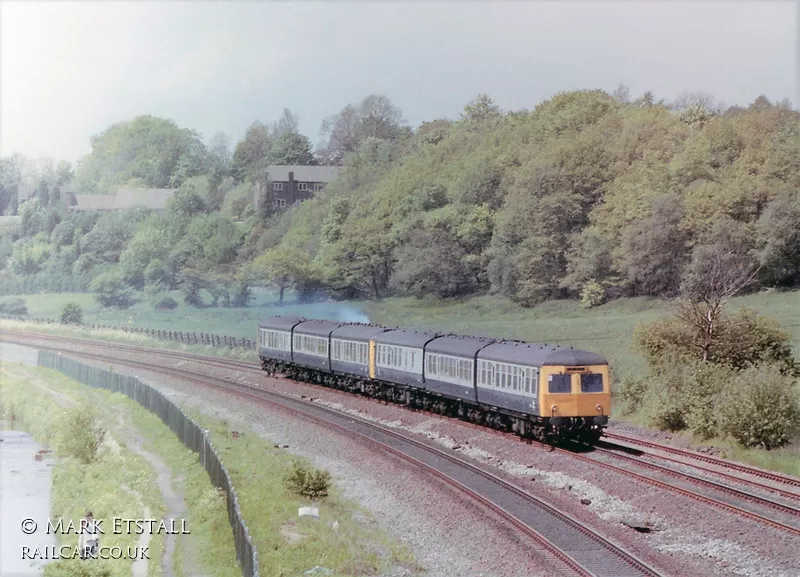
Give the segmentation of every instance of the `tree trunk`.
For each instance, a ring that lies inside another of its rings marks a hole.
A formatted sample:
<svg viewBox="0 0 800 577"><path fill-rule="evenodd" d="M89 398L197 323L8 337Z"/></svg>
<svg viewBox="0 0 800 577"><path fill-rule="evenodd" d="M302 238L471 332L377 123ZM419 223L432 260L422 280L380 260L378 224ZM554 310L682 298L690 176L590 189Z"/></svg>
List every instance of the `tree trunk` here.
<svg viewBox="0 0 800 577"><path fill-rule="evenodd" d="M281 285L280 289L279 298L279 306L283 306L284 299L285 285Z"/></svg>

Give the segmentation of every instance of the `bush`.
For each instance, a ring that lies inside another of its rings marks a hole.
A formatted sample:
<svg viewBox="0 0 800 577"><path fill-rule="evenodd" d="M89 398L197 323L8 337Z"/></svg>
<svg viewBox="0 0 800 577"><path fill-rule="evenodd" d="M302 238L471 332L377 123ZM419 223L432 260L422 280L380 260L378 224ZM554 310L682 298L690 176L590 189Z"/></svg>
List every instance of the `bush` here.
<svg viewBox="0 0 800 577"><path fill-rule="evenodd" d="M90 286L90 290L94 291L96 300L104 307L115 307L120 309L124 309L128 308L136 302L133 296L133 292L123 281L120 275L114 271L109 271L100 275L93 280Z"/></svg>
<svg viewBox="0 0 800 577"><path fill-rule="evenodd" d="M794 360L792 356L789 335L781 330L777 322L760 316L752 311L742 309L734 315L722 315L710 350L709 361L719 364L724 364L736 369L741 369L761 363L774 361L782 363L787 373L794 371ZM700 359L702 338L695 329L677 318L664 318L636 328L635 334L635 346L645 357L652 369L662 367L665 359Z"/></svg>
<svg viewBox="0 0 800 577"><path fill-rule="evenodd" d="M294 493L307 498L314 500L318 498L327 496L330 487L331 479L330 473L324 470L312 469L298 463L295 463L292 470L287 476L285 482L288 489Z"/></svg>
<svg viewBox="0 0 800 577"><path fill-rule="evenodd" d="M75 303L66 303L61 312L60 322L63 324L82 324L82 310L80 306Z"/></svg>
<svg viewBox="0 0 800 577"><path fill-rule="evenodd" d="M95 460L97 453L105 435L105 431L100 427L91 413L84 409L71 409L62 418L58 447L60 451L77 459L86 464L90 463Z"/></svg>
<svg viewBox="0 0 800 577"><path fill-rule="evenodd" d="M176 300L169 296L165 296L157 301L154 308L157 310L172 310L178 307L178 303Z"/></svg>
<svg viewBox="0 0 800 577"><path fill-rule="evenodd" d="M796 383L792 377L782 373L782 366L774 364L752 367L738 373L720 397L718 411L721 431L747 447L762 447L769 450L787 444L800 427L800 405Z"/></svg>
<svg viewBox="0 0 800 577"><path fill-rule="evenodd" d="M624 406L623 411L624 414L630 414L638 410L641 406L647 394L649 388L647 379L641 378L636 378L628 376L621 380L619 387L619 397Z"/></svg>
<svg viewBox="0 0 800 577"><path fill-rule="evenodd" d="M11 315L28 315L28 309L25 300L17 298L2 302L0 302L0 313Z"/></svg>
<svg viewBox="0 0 800 577"><path fill-rule="evenodd" d="M606 298L605 289L601 284L594 281L590 281L585 284L581 293L581 307L587 309L601 305L604 303Z"/></svg>

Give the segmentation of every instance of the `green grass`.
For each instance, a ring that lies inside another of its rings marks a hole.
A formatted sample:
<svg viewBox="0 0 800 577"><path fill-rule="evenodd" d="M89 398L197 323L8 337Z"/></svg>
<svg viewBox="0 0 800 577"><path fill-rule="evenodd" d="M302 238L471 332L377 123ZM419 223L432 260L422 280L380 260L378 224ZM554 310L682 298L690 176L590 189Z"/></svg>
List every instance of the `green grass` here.
<svg viewBox="0 0 800 577"><path fill-rule="evenodd" d="M102 308L90 293L61 293L30 295L14 295L0 297L0 303L18 298L25 300L30 316L59 319L64 305L71 302L78 304L83 310L83 323L93 324L212 333L254 339L258 323L266 317L279 314L284 315L299 312L310 315L325 316L330 306L325 304L277 306L277 298L270 292L255 293L249 307L241 308L212 307L196 308L183 304L180 293L171 293L172 297L181 304L171 311L156 311L147 296L137 292L138 303L124 310ZM287 302L295 297L287 292Z"/></svg>
<svg viewBox="0 0 800 577"><path fill-rule="evenodd" d="M665 300L645 298L620 299L592 309L582 309L577 301L550 301L532 308L523 308L503 298L487 296L461 300L443 301L408 298L393 298L364 304L364 309L372 323L391 326L405 326L452 331L461 334L511 338L543 343L564 345L593 351L609 359L615 380L627 375L643 375L647 369L645 361L633 348L633 334L636 327L671 313L671 304ZM730 310L746 307L779 321L790 336L796 356L800 357L800 291L780 293L762 293L731 299Z"/></svg>
<svg viewBox="0 0 800 577"><path fill-rule="evenodd" d="M214 333L253 339L258 322L268 316L278 314L304 314L311 317L319 317L345 307L355 312L363 310L374 324L442 330L465 334L511 338L584 348L609 358L616 381L624 375L642 375L646 370L645 360L632 348L634 328L641 323L646 323L671 312L671 304L665 300L648 298L619 299L592 309L582 309L577 301L550 301L531 308L523 308L502 297L485 296L445 301L435 299L391 298L382 300L276 307L273 293L258 293L252 305L246 308L214 308L196 309L182 304L174 311L155 311L149 303L142 302L127 310L102 309L90 294L23 295L1 299L24 298L31 315L57 318L66 302L76 302L84 308L84 321L90 323ZM788 292L765 292L731 299L730 308L748 307L779 321L791 336L796 355L800 358L800 291Z"/></svg>
<svg viewBox="0 0 800 577"><path fill-rule="evenodd" d="M137 346L167 349L211 356L216 356L254 362L258 359L255 351L250 349L213 347L209 345L188 345L176 342L155 339L142 334L127 333L120 330L106 329L92 329L74 326L55 324L48 324L0 319L0 331L12 332L17 331L36 332L99 341L112 342Z"/></svg>
<svg viewBox="0 0 800 577"><path fill-rule="evenodd" d="M69 395L78 401L78 409L70 409L60 406L51 394L41 389L41 385L63 393L75 388L67 378L53 370L33 369L3 362L0 383L5 418L13 421L13 427L26 429L40 444L56 448L58 457L53 467L52 488L52 519L63 518L66 525L71 519L77 525L89 507L97 519L128 518L144 518L144 506L149 507L153 516L159 518L164 512L154 473L146 461L114 440L113 434L107 434L95 460L88 464L83 463L61 450L67 440L64 415L71 410L91 411L89 404ZM106 534L101 537L101 546L135 547L138 535L125 533L115 534L105 526ZM130 576L131 561L126 559L114 560L98 559L98 566L108 568L112 577ZM56 561L46 566L44 575L53 577L70 573L66 567L82 563L77 559ZM162 536L154 535L149 544L150 566L159 567ZM76 534L57 536L60 545L77 546ZM124 487L134 488L141 496L142 500L132 498Z"/></svg>
<svg viewBox="0 0 800 577"><path fill-rule="evenodd" d="M417 571L421 570L408 549L377 528L367 512L343 498L334 486L330 495L316 504L320 509L320 519L297 518L297 508L311 503L289 492L284 486L284 476L298 459L266 442L242 425L234 426L242 435L234 439L227 423L188 411L189 415L210 432L211 439L227 468L238 493L243 514L259 554L260 570L262 576L298 576L317 564L332 569L335 576L375 575L398 565ZM50 395L29 385L32 380L41 380L48 387L83 404L102 408L103 422L114 435L124 434L119 425L120 415L128 425L133 425L146 442L145 449L158 455L171 466L174 475L181 474L185 479L175 487L183 493L189 512L185 518L193 537L192 542L179 540L175 560L176 576L191 577L183 570L182 561L187 558L208 577L233 577L238 574L224 497L212 486L195 453L188 451L159 419L125 396L87 387L51 370L26 368L4 363L2 385L4 407L20 421L30 421L30 431L41 439L53 439L58 433L58 415L61 410ZM95 517L124 516L141 519L141 513L108 513L109 508L130 499L119 487L124 484L149 495L160 495L147 461L123 449L124 462L112 460L113 455L104 451L101 464L115 469L84 473L99 481L83 482L80 493L72 496L70 502L82 513L90 494L104 494L95 507ZM77 483L72 466L67 476L57 477L61 487L71 487ZM299 543L289 543L282 529L302 536ZM331 525L334 520L340 523L335 531ZM57 467L66 467L60 458ZM157 505L152 501L147 504L154 509Z"/></svg>
<svg viewBox="0 0 800 577"><path fill-rule="evenodd" d="M320 512L320 519L298 518L298 507L313 505L309 501L290 493L283 482L294 462L302 460L276 448L248 430L244 423L225 423L190 409L183 408L194 420L210 431L210 438L227 467L239 497L241 509L259 554L260 574L265 577L302 575L304 571L318 565L332 569L335 575L377 575L399 564L415 572L421 570L410 551L403 545L394 541L371 520L368 513L357 504L343 499L339 490L333 485L329 496L316 502ZM281 530L298 534L302 539L297 543L289 544ZM231 430L239 431L241 435L234 439ZM332 521L338 521L339 529L333 529Z"/></svg>

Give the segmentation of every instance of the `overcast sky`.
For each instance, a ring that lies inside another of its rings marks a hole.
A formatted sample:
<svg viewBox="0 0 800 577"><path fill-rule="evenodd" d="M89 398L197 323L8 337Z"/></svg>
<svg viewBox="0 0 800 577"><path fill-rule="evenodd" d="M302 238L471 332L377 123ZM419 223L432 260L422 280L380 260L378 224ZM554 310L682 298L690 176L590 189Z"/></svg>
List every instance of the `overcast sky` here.
<svg viewBox="0 0 800 577"><path fill-rule="evenodd" d="M386 95L400 108L411 125L439 117L455 118L466 102L485 91L504 109L530 108L561 90L602 88L611 91L622 81L636 97L647 90L670 101L685 91L706 91L728 104L746 105L763 93L773 101L788 98L798 104L798 4L794 2L594 2L438 3L419 0L402 3L333 1L324 3L202 2L0 2L2 25L2 118L2 156L17 152L73 161L89 151L89 138L112 124L143 114L161 115L200 132L206 141L216 132L226 132L234 143L254 120L274 121L287 106L300 117L300 129L317 144L322 119L374 92Z"/></svg>

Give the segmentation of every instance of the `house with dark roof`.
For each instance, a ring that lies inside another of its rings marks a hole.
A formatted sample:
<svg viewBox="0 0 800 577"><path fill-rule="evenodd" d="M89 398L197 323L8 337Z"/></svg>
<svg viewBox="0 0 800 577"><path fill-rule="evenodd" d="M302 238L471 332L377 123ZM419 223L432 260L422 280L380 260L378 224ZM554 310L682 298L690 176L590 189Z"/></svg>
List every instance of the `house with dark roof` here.
<svg viewBox="0 0 800 577"><path fill-rule="evenodd" d="M169 199L175 193L176 189L120 188L115 195L101 195L67 194L67 203L70 210L79 211L105 211L124 210L138 207L158 211L164 210Z"/></svg>
<svg viewBox="0 0 800 577"><path fill-rule="evenodd" d="M305 200L309 199L329 182L335 179L341 169L335 166L270 165L268 169L266 184L267 190L257 185L254 192L254 204L257 208L260 200L266 193L271 202L273 210L281 210L292 205L298 206Z"/></svg>

